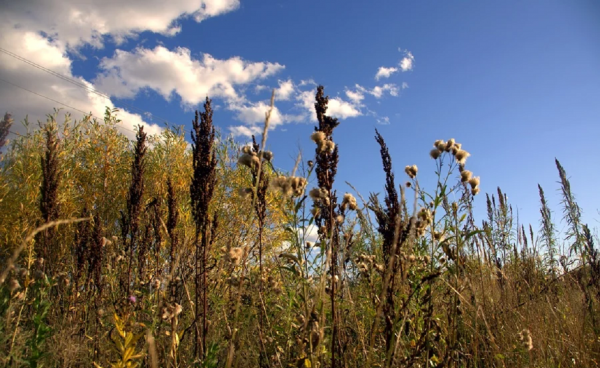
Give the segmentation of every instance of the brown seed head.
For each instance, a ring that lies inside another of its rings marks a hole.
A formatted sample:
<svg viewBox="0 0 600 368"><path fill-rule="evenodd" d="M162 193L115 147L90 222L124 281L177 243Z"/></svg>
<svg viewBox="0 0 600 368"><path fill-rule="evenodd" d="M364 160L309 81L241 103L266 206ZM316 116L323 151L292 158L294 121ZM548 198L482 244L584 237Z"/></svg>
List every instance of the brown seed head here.
<svg viewBox="0 0 600 368"><path fill-rule="evenodd" d="M472 172L468 170L463 170L461 173L461 182L468 182L470 181L472 176Z"/></svg>
<svg viewBox="0 0 600 368"><path fill-rule="evenodd" d="M472 177L472 178L468 180L468 182L471 186L473 189L479 186L480 182L480 177Z"/></svg>
<svg viewBox="0 0 600 368"><path fill-rule="evenodd" d="M467 151L460 149L455 154L456 161L460 164L464 165L466 162L466 160L470 155Z"/></svg>

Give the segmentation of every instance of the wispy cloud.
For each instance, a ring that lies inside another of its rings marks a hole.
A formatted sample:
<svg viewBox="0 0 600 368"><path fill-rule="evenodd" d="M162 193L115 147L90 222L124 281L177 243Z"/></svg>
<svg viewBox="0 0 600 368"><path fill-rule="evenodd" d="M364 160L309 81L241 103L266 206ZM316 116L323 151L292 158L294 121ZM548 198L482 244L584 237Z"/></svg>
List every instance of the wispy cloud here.
<svg viewBox="0 0 600 368"><path fill-rule="evenodd" d="M376 74L375 79L378 80L382 78L389 78L390 76L398 71L398 68L394 67L382 67L384 66L380 67L379 68Z"/></svg>
<svg viewBox="0 0 600 368"><path fill-rule="evenodd" d="M400 49L400 51L404 52L405 56L400 60L399 65L402 71L402 72L411 71L413 68L415 59L413 54L409 51L405 50L404 51Z"/></svg>

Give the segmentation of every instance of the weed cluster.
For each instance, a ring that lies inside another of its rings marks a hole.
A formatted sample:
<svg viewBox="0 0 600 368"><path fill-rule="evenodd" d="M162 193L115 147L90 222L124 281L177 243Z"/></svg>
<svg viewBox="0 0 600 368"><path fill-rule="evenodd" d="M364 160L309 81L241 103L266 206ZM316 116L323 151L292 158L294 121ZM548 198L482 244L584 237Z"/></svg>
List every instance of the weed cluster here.
<svg viewBox="0 0 600 368"><path fill-rule="evenodd" d="M214 126L210 99L194 117L190 150L180 127L167 127L159 136L150 136L140 127L133 142L118 132L115 111L107 110L103 122L89 118L57 124L55 112L41 128L11 141L0 159L0 360L4 366L109 367L466 367L566 366L597 367L600 361L600 258L592 231L583 221L564 169L557 160L567 232L563 243L540 185L541 227L536 238L534 227L516 223L506 196L498 187L497 194L486 194L488 215L479 225L473 215L473 196L480 194L480 179L466 168L469 153L453 139L435 141L431 152L437 180L432 185L421 183L417 165L404 166L407 180L398 186L386 140L376 131L385 177L384 199L371 193L366 201L359 193L337 193L336 184L337 166L344 148L333 139L340 122L327 114L328 98L319 86L314 100L318 123L310 137L316 148L307 161L300 155L291 174L277 170L274 154L266 149L271 110L267 112L262 141L241 147L230 139L222 139ZM0 124L0 149L13 122L8 114Z"/></svg>

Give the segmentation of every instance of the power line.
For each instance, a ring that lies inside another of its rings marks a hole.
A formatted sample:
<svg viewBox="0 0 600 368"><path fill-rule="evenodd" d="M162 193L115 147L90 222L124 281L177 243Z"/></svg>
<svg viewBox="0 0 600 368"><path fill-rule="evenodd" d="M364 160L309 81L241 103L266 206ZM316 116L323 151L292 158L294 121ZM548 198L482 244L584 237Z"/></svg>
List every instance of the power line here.
<svg viewBox="0 0 600 368"><path fill-rule="evenodd" d="M111 101L111 97L110 96L99 91L94 87L90 87L90 86L77 80L54 71L44 67L34 62L16 54L1 47L0 48L0 52L6 53L5 54L25 63L42 71L50 74L56 77L92 93L105 98ZM139 112L143 114L148 112L132 105L127 103L122 103L131 109ZM175 125L168 120L160 116L152 114L152 116L156 117L160 119L169 124Z"/></svg>
<svg viewBox="0 0 600 368"><path fill-rule="evenodd" d="M77 111L82 113L85 115L95 116L90 112L88 113L84 111L66 104L59 101L30 90L26 88L20 86L6 80L2 78L0 78L0 82L1 81L10 85L28 92L51 101L62 105L66 107ZM130 129L123 126L121 126L115 125L118 127L127 130L131 132L136 133L136 132ZM10 130L11 133L15 134L19 134L11 131Z"/></svg>

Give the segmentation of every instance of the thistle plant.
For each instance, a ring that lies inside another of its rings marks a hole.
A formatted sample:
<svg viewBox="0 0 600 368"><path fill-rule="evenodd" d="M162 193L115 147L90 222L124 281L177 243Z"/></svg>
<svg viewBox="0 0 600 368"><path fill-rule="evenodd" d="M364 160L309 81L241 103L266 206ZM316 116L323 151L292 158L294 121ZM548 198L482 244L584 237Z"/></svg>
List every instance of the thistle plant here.
<svg viewBox="0 0 600 368"><path fill-rule="evenodd" d="M329 101L320 86L314 98L318 124L310 134L313 152L306 162L301 151L291 172L277 168L276 155L267 150L267 135L274 102L266 113L264 132L245 146L230 137L219 137L209 99L192 122L192 148L188 147L183 128L169 126L155 136L140 128L132 141L124 134L115 110L107 109L104 119L66 120L54 128L31 130L13 139L4 149L0 171L0 281L0 346L0 366L59 366L244 367L456 367L597 366L600 277L597 230L585 224L564 168L557 161L567 234L554 221L550 199L539 184L541 227L522 222L503 190L486 191L487 181L479 177L471 161L482 159L456 140L436 140L431 148L423 147L422 158L431 157L430 164L410 162L392 167L392 148L376 130L384 176L382 195L370 194L367 200L348 182L352 192L339 189L338 163L341 153L333 133L340 122L328 115ZM477 197L484 194L482 209L488 215L478 219Z"/></svg>

